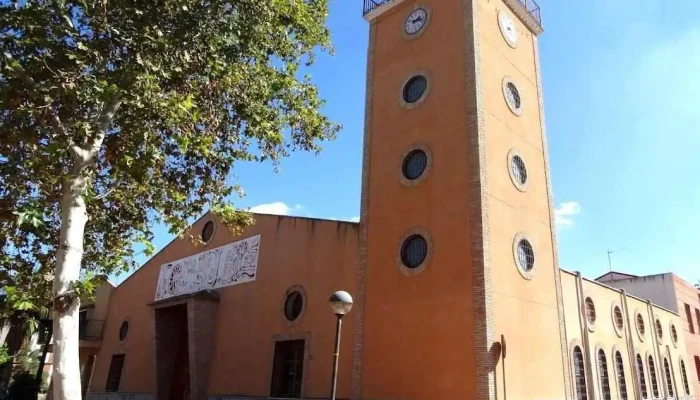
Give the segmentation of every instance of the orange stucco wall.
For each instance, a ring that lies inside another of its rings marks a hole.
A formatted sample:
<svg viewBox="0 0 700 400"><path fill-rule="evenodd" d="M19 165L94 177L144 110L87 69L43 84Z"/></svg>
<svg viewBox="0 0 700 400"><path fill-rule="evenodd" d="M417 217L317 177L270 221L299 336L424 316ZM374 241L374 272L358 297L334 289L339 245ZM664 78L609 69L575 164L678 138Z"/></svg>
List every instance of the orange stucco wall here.
<svg viewBox="0 0 700 400"><path fill-rule="evenodd" d="M452 398L456 392L468 398L474 391L474 354L470 337L473 330L472 312L468 209L469 175L467 156L469 129L465 115L469 112L468 94L465 81L463 13L462 2L434 0L418 2L407 0L373 21L374 37L370 66L372 79L368 127L370 131L368 191L362 196L369 196L365 220L368 225L367 242L366 300L362 357L362 399L423 399ZM429 235L432 251L425 270L416 276L404 276L399 268L398 254L403 239L412 228L423 228ZM406 187L400 181L403 156L416 144L426 145L432 154L433 163L425 179L418 186ZM424 102L414 109L403 109L399 103L404 82L421 70L428 72L430 91ZM406 16L417 4L431 8L431 22L422 36L413 40L405 39L402 32Z"/></svg>
<svg viewBox="0 0 700 400"><path fill-rule="evenodd" d="M215 335L211 339L214 346L208 393L214 395L268 396L274 339L281 337L308 337L310 347L304 376L307 398L328 396L335 324L335 319L327 303L329 295L337 289L355 293L355 273L358 243L357 224L332 221L257 215L256 224L250 227L239 237L232 237L218 222L215 236L206 248L195 248L186 240L176 239L121 285L113 294L102 347L99 354L91 387L91 392L103 392L112 354L125 353L126 357L119 392L154 393L153 356L151 342L151 304L154 300L160 265L212 248L258 234L262 235L256 281L219 289L220 301L217 312ZM338 392L340 397L349 397L352 365L353 317L351 312L344 320L345 326L341 348L340 371ZM285 293L294 284L305 288L307 301L301 322L291 327L282 316ZM129 335L123 343L118 340L118 328L125 319L129 321ZM194 225L194 232L198 232L211 217L207 215Z"/></svg>

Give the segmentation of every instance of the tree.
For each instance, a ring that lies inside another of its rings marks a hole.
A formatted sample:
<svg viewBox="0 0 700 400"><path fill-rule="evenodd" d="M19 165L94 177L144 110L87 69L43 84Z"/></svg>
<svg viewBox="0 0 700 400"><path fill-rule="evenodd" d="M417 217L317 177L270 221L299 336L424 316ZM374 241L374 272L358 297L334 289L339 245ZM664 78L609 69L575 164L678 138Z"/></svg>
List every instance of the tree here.
<svg viewBox="0 0 700 400"><path fill-rule="evenodd" d="M23 359L21 351L22 347L36 330L38 326L38 320L43 317L48 317L48 311L46 307L37 307L37 311L28 311L25 309L13 309L12 306L23 306L17 303L17 297L15 288L9 286L6 290L6 295L0 295L0 327L7 327L7 333L5 340L0 350L0 391L6 390L13 372L13 366L19 364L19 360Z"/></svg>
<svg viewBox="0 0 700 400"><path fill-rule="evenodd" d="M54 315L54 395L57 400L80 398L78 355L78 315L80 296L90 291L91 279L135 267L134 256L139 250L151 254L152 225L165 222L172 232L199 240L187 230L188 221L210 208L234 232L252 221L249 213L234 209L230 199L243 193L231 176L235 162L270 161L275 165L295 150L319 152L320 141L332 139L340 128L321 113L323 102L310 78L301 72L313 63L317 50L330 50L330 35L325 24L328 0L96 0L0 1L0 39L2 54L0 83L0 286L14 293L14 308L34 309L40 304L52 304Z"/></svg>

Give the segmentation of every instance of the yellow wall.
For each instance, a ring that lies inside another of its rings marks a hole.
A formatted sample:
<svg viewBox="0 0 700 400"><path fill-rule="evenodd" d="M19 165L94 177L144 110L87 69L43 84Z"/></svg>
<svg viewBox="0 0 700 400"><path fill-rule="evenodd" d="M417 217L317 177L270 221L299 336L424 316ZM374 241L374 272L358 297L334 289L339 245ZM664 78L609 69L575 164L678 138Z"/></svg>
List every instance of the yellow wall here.
<svg viewBox="0 0 700 400"><path fill-rule="evenodd" d="M653 357L656 371L659 394L658 399L667 397L664 359L668 358L675 396L686 396L680 370L680 359L684 360L688 376L691 395L693 394L691 370L685 353L686 349L683 335L680 327L683 322L677 314L596 282L584 279L562 270L562 285L565 295L566 330L570 353L577 344L586 355L587 379L589 398L603 399L598 361L598 352L602 349L606 355L612 399L619 399L620 390L616 374L614 354L618 350L623 356L626 382L629 399L642 399L637 376L637 354L641 355L644 365L644 373L647 387L648 399L654 398L648 360L649 356ZM587 298L591 298L595 306L596 319L593 325L582 315L582 306ZM621 307L625 317L623 330L619 331L614 328L613 309L616 305ZM645 329L643 335L638 331L636 319L638 314L642 315ZM678 341L674 343L670 335L671 325L675 325L678 335ZM660 322L663 331L660 339L656 333L656 319ZM578 279L581 283L582 296L579 296ZM634 352L629 352L630 346Z"/></svg>
<svg viewBox="0 0 700 400"><path fill-rule="evenodd" d="M565 392L556 285L558 270L553 248L552 231L544 149L536 57L536 43L533 35L502 1L479 0L477 4L479 57L483 98L483 115L485 138L485 167L488 199L488 234L493 296L493 342L499 341L503 334L507 344L507 359L496 370L499 398L507 398L510 393L519 398L562 398ZM513 253L514 237L520 232L524 232L534 248L536 258L533 279L527 280L518 272ZM512 182L509 173L508 154L511 149L517 150L526 163L529 184L525 192L519 191ZM522 115L517 116L509 110L503 94L502 83L504 76L510 76L517 84L523 105ZM502 36L498 22L498 11L509 13L514 21L519 38L516 48L510 47ZM544 367L556 372L549 374L539 373Z"/></svg>
<svg viewBox="0 0 700 400"><path fill-rule="evenodd" d="M108 282L96 288L95 292L94 299L83 302L82 301L81 308L87 308L87 318L97 320L106 320L112 294L116 288L110 283Z"/></svg>

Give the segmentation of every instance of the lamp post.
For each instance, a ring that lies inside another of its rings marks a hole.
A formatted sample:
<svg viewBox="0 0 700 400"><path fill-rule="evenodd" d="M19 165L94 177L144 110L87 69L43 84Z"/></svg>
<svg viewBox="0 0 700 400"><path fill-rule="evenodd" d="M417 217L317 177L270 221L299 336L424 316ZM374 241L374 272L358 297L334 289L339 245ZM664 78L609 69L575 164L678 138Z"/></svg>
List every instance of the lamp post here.
<svg viewBox="0 0 700 400"><path fill-rule="evenodd" d="M329 300L329 304L337 318L336 325L335 345L334 350L331 389L330 400L336 400L337 378L338 364L340 345L340 338L342 322L342 317L346 314L350 312L353 302L351 295L344 291L337 291L332 294Z"/></svg>

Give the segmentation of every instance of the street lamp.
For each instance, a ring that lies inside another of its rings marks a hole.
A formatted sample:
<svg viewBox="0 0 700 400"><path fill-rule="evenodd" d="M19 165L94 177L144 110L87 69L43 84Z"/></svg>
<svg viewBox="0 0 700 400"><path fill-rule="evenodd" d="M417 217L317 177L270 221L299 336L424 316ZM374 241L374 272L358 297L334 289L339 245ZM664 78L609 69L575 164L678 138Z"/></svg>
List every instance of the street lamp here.
<svg viewBox="0 0 700 400"><path fill-rule="evenodd" d="M338 363L340 346L341 322L343 316L351 311L353 303L352 296L348 293L344 291L337 291L332 294L329 300L329 304L337 318L336 325L335 345L334 349L332 377L331 391L330 400L336 400L337 379Z"/></svg>

